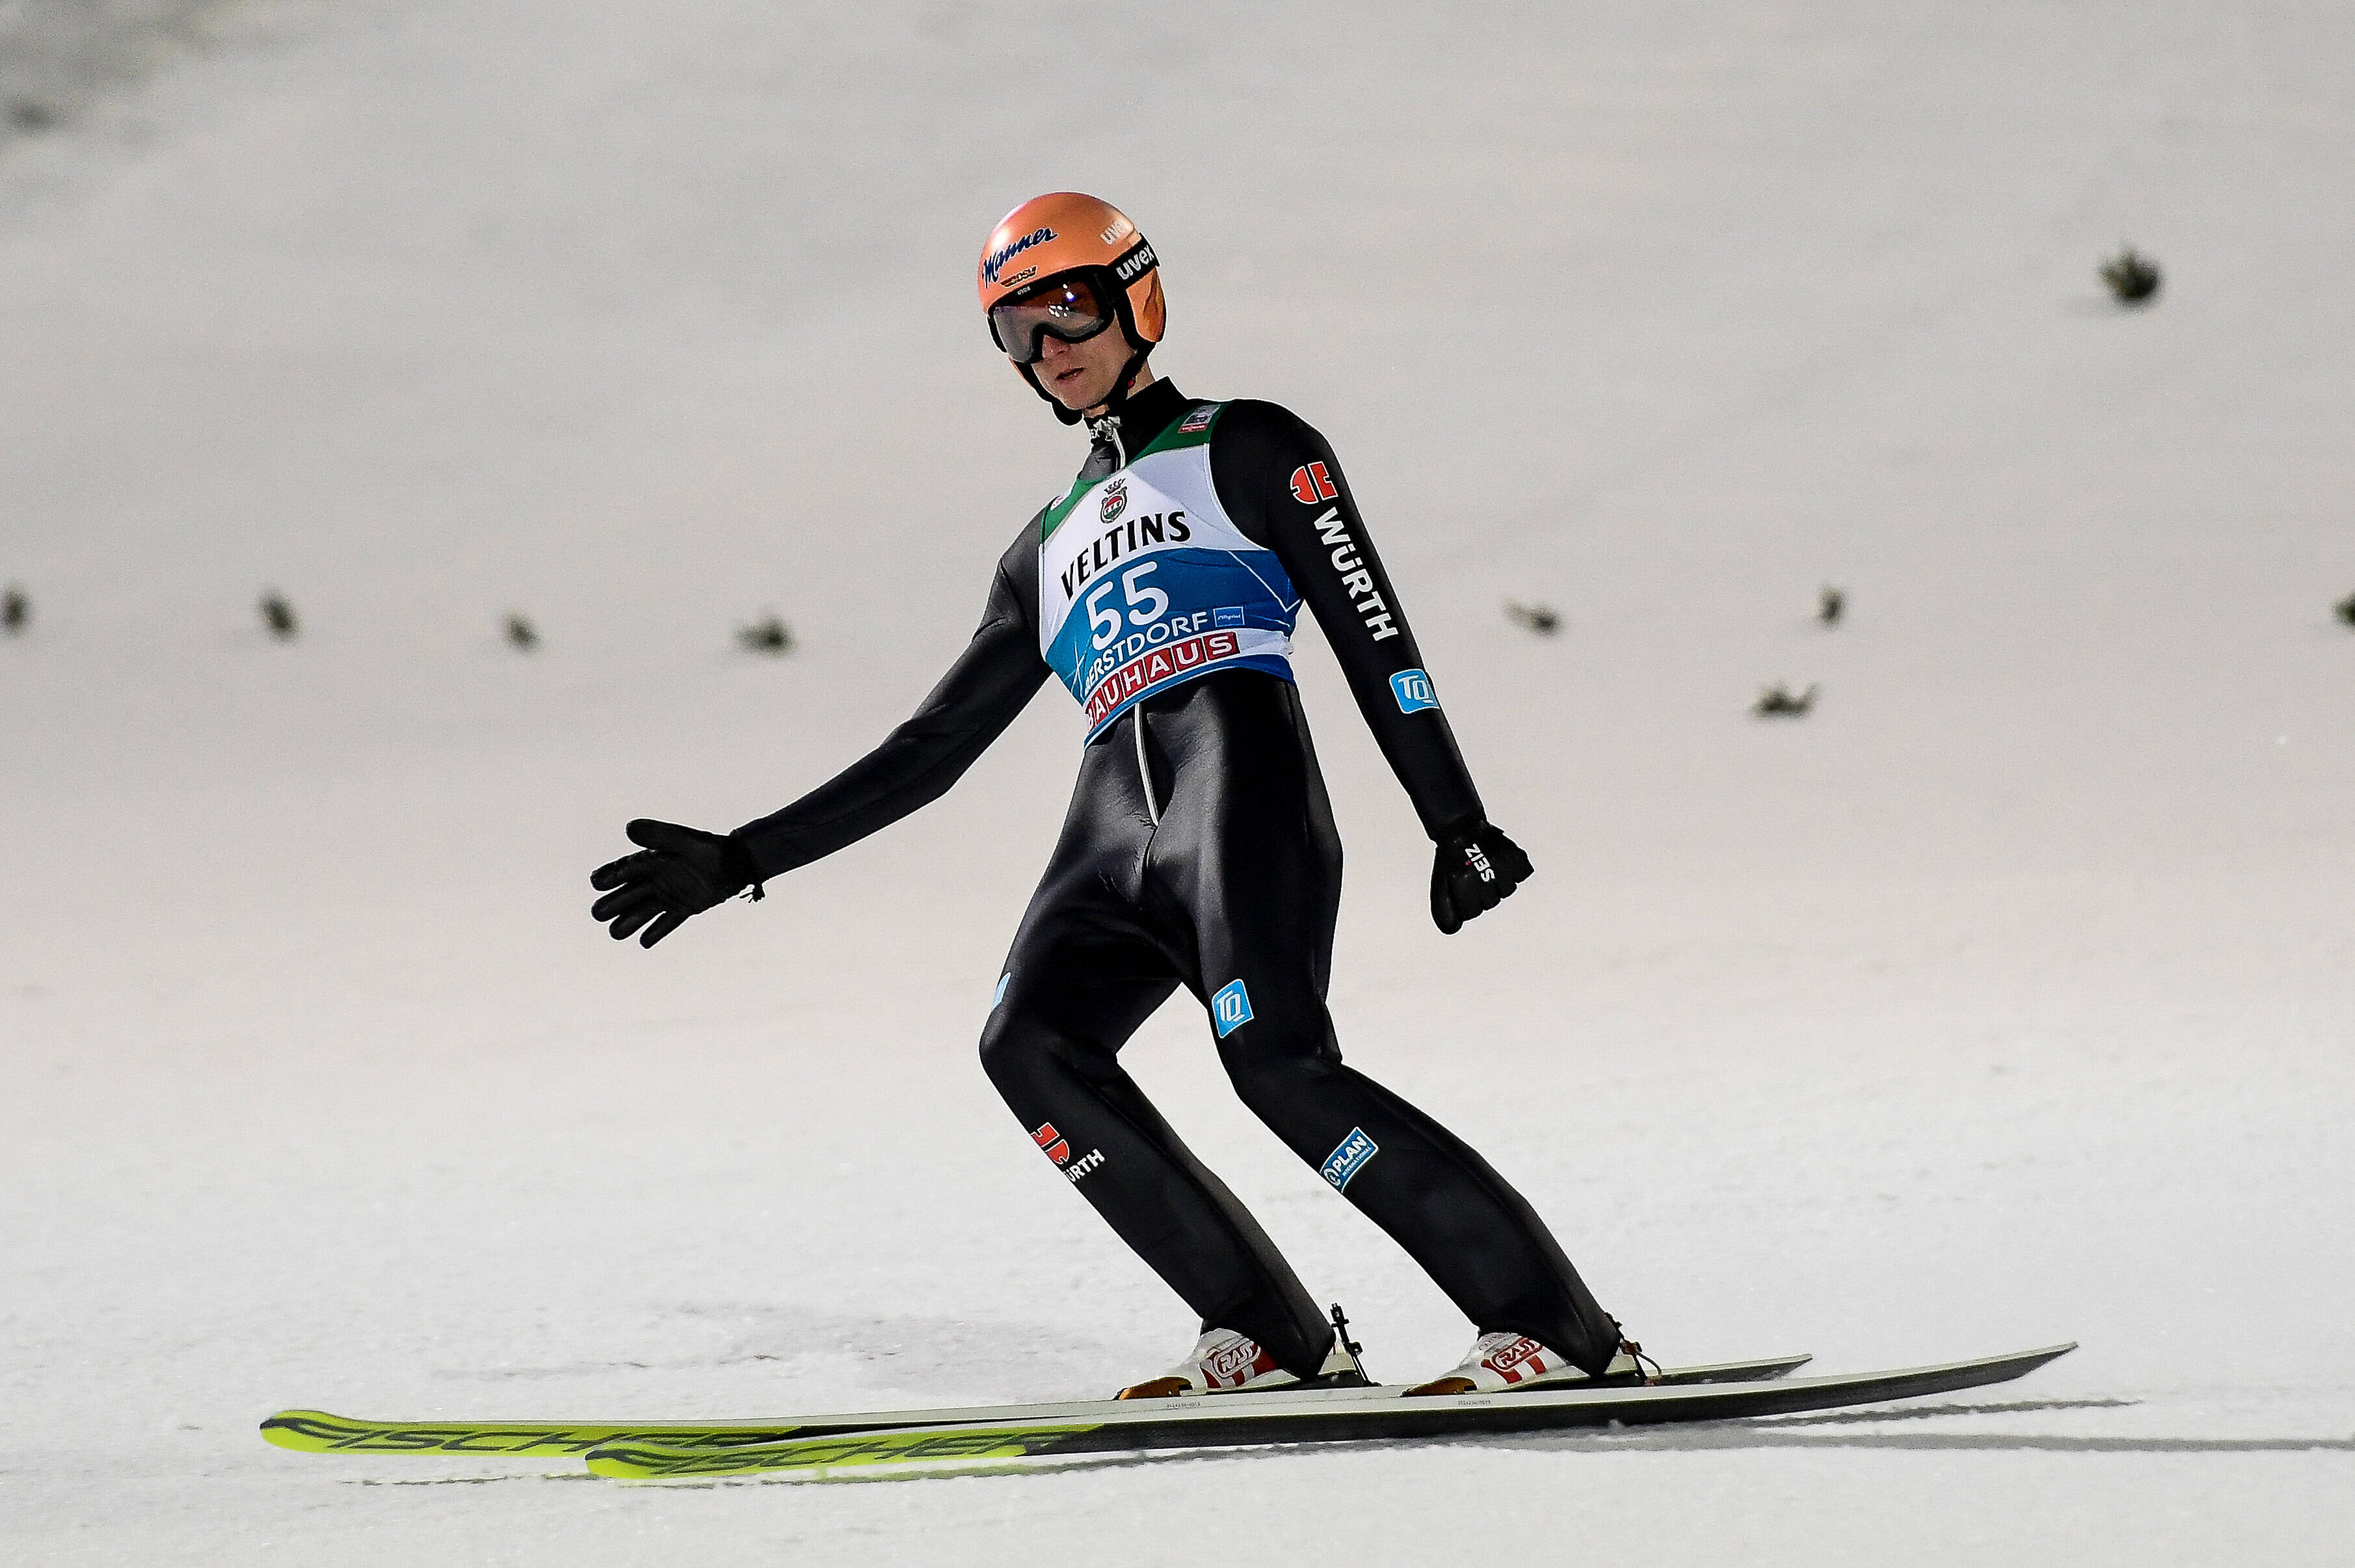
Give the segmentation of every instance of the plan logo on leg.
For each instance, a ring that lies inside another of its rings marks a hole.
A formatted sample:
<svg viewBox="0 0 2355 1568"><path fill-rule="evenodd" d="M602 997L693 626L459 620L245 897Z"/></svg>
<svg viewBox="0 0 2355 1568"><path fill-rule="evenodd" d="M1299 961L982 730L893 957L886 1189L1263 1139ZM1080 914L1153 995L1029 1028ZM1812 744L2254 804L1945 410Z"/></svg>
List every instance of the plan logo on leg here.
<svg viewBox="0 0 2355 1568"><path fill-rule="evenodd" d="M1337 1190L1345 1190L1349 1180L1379 1153L1379 1147L1362 1129L1354 1127L1320 1166L1320 1174Z"/></svg>
<svg viewBox="0 0 2355 1568"><path fill-rule="evenodd" d="M1243 980L1236 979L1217 992L1210 1000L1217 1037L1223 1039L1254 1017Z"/></svg>

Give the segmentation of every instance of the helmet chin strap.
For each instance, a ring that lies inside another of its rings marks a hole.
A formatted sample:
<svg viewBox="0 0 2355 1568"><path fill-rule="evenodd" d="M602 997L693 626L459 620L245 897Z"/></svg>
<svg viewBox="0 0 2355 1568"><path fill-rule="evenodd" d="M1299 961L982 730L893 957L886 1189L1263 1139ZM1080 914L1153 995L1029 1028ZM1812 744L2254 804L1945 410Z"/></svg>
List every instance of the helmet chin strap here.
<svg viewBox="0 0 2355 1568"><path fill-rule="evenodd" d="M1103 411L1096 418L1117 416L1128 400L1151 351L1148 347L1135 352L1124 365L1105 401L1100 406Z"/></svg>

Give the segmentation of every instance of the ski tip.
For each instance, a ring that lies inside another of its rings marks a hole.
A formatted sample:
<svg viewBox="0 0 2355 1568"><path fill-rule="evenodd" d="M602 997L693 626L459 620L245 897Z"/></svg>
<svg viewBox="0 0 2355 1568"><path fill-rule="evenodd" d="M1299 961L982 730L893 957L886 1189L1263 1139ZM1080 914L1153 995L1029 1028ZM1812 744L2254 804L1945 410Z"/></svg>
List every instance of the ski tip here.
<svg viewBox="0 0 2355 1568"><path fill-rule="evenodd" d="M2079 1348L2079 1342L2072 1340L2054 1344L2022 1351L2010 1358L1989 1358L2036 1361L2040 1363L2056 1359Z"/></svg>
<svg viewBox="0 0 2355 1568"><path fill-rule="evenodd" d="M1968 1361L1954 1363L1956 1368L1981 1368L2001 1373L1999 1381L2008 1381L2029 1374L2077 1349L2079 1343L2073 1340L2008 1354L1987 1356Z"/></svg>
<svg viewBox="0 0 2355 1568"><path fill-rule="evenodd" d="M353 1424L346 1419L317 1410L292 1409L276 1412L261 1422L260 1434L265 1441L282 1448L304 1452L323 1452L332 1449L339 1437Z"/></svg>

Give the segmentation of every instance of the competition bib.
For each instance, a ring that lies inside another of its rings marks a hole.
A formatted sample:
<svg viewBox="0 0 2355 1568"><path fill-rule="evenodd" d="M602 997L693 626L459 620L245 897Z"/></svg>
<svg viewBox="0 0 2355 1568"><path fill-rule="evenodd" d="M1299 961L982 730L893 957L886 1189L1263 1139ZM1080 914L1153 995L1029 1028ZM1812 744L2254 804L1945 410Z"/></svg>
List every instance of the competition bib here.
<svg viewBox="0 0 2355 1568"><path fill-rule="evenodd" d="M1222 404L1199 404L1116 472L1066 494L1041 518L1039 600L1041 654L1089 717L1091 739L1138 700L1213 671L1247 667L1292 680L1291 638L1300 603L1275 555L1242 536L1218 501L1209 468L1209 434Z"/></svg>

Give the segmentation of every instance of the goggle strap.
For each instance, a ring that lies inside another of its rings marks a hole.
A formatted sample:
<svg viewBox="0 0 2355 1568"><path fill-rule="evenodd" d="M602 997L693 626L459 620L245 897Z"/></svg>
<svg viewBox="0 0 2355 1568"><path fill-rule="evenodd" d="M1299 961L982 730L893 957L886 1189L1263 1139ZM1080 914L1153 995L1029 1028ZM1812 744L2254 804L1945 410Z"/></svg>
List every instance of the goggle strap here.
<svg viewBox="0 0 2355 1568"><path fill-rule="evenodd" d="M1124 293L1129 286L1156 267L1157 261L1150 244L1140 234L1135 243L1113 262L1110 269L1115 283Z"/></svg>

